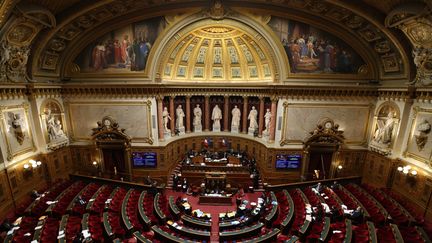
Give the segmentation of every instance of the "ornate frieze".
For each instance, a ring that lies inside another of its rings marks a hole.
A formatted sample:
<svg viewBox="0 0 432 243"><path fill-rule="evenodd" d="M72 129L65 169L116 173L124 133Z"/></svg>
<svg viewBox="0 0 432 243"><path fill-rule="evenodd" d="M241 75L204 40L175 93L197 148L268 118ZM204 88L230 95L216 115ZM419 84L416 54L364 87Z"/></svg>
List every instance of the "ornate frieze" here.
<svg viewBox="0 0 432 243"><path fill-rule="evenodd" d="M41 29L48 27L54 27L56 22L52 14L47 10L37 6L23 4L16 6L17 10L14 17L10 20L11 22L2 39L0 39L0 83L9 82L24 82L31 81L27 74L27 63L30 53L31 48L30 46L32 42Z"/></svg>
<svg viewBox="0 0 432 243"><path fill-rule="evenodd" d="M386 27L395 27L401 29L410 41L413 47L412 55L414 63L417 69L416 77L412 82L412 84L428 86L432 84L432 9L424 3L418 2L414 3L409 3L401 4L391 11L386 18Z"/></svg>

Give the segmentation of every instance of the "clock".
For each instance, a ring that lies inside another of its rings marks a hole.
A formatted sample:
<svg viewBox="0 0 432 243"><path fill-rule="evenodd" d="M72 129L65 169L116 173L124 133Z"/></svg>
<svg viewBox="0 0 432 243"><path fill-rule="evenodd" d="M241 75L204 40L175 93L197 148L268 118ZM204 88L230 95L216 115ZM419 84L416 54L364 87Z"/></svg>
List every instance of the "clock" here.
<svg viewBox="0 0 432 243"><path fill-rule="evenodd" d="M331 122L329 121L325 123L324 126L326 129L331 129L333 126Z"/></svg>

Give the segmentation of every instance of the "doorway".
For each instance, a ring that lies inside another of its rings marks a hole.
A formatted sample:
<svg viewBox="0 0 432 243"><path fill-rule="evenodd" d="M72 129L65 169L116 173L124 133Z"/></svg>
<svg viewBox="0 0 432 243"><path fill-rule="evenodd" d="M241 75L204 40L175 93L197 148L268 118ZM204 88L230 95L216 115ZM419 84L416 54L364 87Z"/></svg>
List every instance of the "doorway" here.
<svg viewBox="0 0 432 243"><path fill-rule="evenodd" d="M308 171L307 172L309 176L310 174L311 179L326 179L330 178L330 172L332 161L333 155L333 151L309 150L310 157L309 155Z"/></svg>
<svg viewBox="0 0 432 243"><path fill-rule="evenodd" d="M115 171L120 174L124 174L128 172L126 170L125 155L125 149L121 148L104 148L103 150L102 148L104 166L105 168L105 172L111 174L116 174Z"/></svg>

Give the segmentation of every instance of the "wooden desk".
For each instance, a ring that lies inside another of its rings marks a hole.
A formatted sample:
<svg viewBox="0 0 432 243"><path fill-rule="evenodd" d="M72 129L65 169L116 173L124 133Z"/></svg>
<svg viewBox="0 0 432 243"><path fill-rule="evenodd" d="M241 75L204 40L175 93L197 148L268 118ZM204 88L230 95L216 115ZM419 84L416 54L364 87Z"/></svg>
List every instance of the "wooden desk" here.
<svg viewBox="0 0 432 243"><path fill-rule="evenodd" d="M88 230L89 232L89 218L90 214L89 213L85 213L87 214L84 214L82 219L81 221L82 231ZM89 238L84 238L84 242L90 242L92 240L91 237L87 237Z"/></svg>
<svg viewBox="0 0 432 243"><path fill-rule="evenodd" d="M220 196L222 197L214 196L199 196L199 204L214 205L232 205L232 197Z"/></svg>
<svg viewBox="0 0 432 243"><path fill-rule="evenodd" d="M423 239L423 241L427 243L431 243L431 241L428 235L424 230L422 227L416 226L415 227L415 228L420 235Z"/></svg>
<svg viewBox="0 0 432 243"><path fill-rule="evenodd" d="M37 226L36 225L35 230L33 236L33 241L40 242L40 239L43 228L46 221L46 217L38 221Z"/></svg>

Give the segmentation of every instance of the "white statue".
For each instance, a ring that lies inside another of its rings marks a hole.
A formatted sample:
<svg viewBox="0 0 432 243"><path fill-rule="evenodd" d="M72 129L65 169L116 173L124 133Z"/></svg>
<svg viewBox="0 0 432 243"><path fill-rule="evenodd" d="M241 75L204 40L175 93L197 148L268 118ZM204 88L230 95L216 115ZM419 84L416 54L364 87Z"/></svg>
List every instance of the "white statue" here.
<svg viewBox="0 0 432 243"><path fill-rule="evenodd" d="M235 128L233 127L238 128L240 125L241 112L240 110L237 106L236 104L232 110L232 116L231 129Z"/></svg>
<svg viewBox="0 0 432 243"><path fill-rule="evenodd" d="M256 130L258 128L257 117L258 113L254 106L252 106L252 108L249 114L248 119L249 121L250 119L249 129L252 130Z"/></svg>
<svg viewBox="0 0 432 243"><path fill-rule="evenodd" d="M65 136L63 129L62 131L62 126L60 120L56 119L54 115L51 114L51 110L49 109L47 109L46 114L47 132L48 132L49 140L52 141Z"/></svg>
<svg viewBox="0 0 432 243"><path fill-rule="evenodd" d="M202 111L199 104L197 104L193 111L194 115L193 124L195 126L201 126L202 124Z"/></svg>
<svg viewBox="0 0 432 243"><path fill-rule="evenodd" d="M176 114L177 118L176 123L176 129L180 129L180 128L184 127L184 120L185 114L182 108L182 105L178 105L177 109L176 110Z"/></svg>
<svg viewBox="0 0 432 243"><path fill-rule="evenodd" d="M266 110L266 114L264 115L265 123L265 128L263 132L267 134L269 133L270 125L271 116L272 116L270 109L267 108Z"/></svg>
<svg viewBox="0 0 432 243"><path fill-rule="evenodd" d="M395 121L393 112L389 111L387 118L381 119L380 118L377 122L378 127L374 134L373 140L378 143L384 144L388 144L391 142L394 125Z"/></svg>
<svg viewBox="0 0 432 243"><path fill-rule="evenodd" d="M215 105L214 109L213 107L212 115L211 119L213 120L213 130L220 130L220 121L222 118L222 112L218 105Z"/></svg>
<svg viewBox="0 0 432 243"><path fill-rule="evenodd" d="M172 130L168 129L168 123L170 119L171 121L171 118L168 111L167 107L164 107L164 109L162 113L163 119L163 124L165 133L168 133Z"/></svg>

